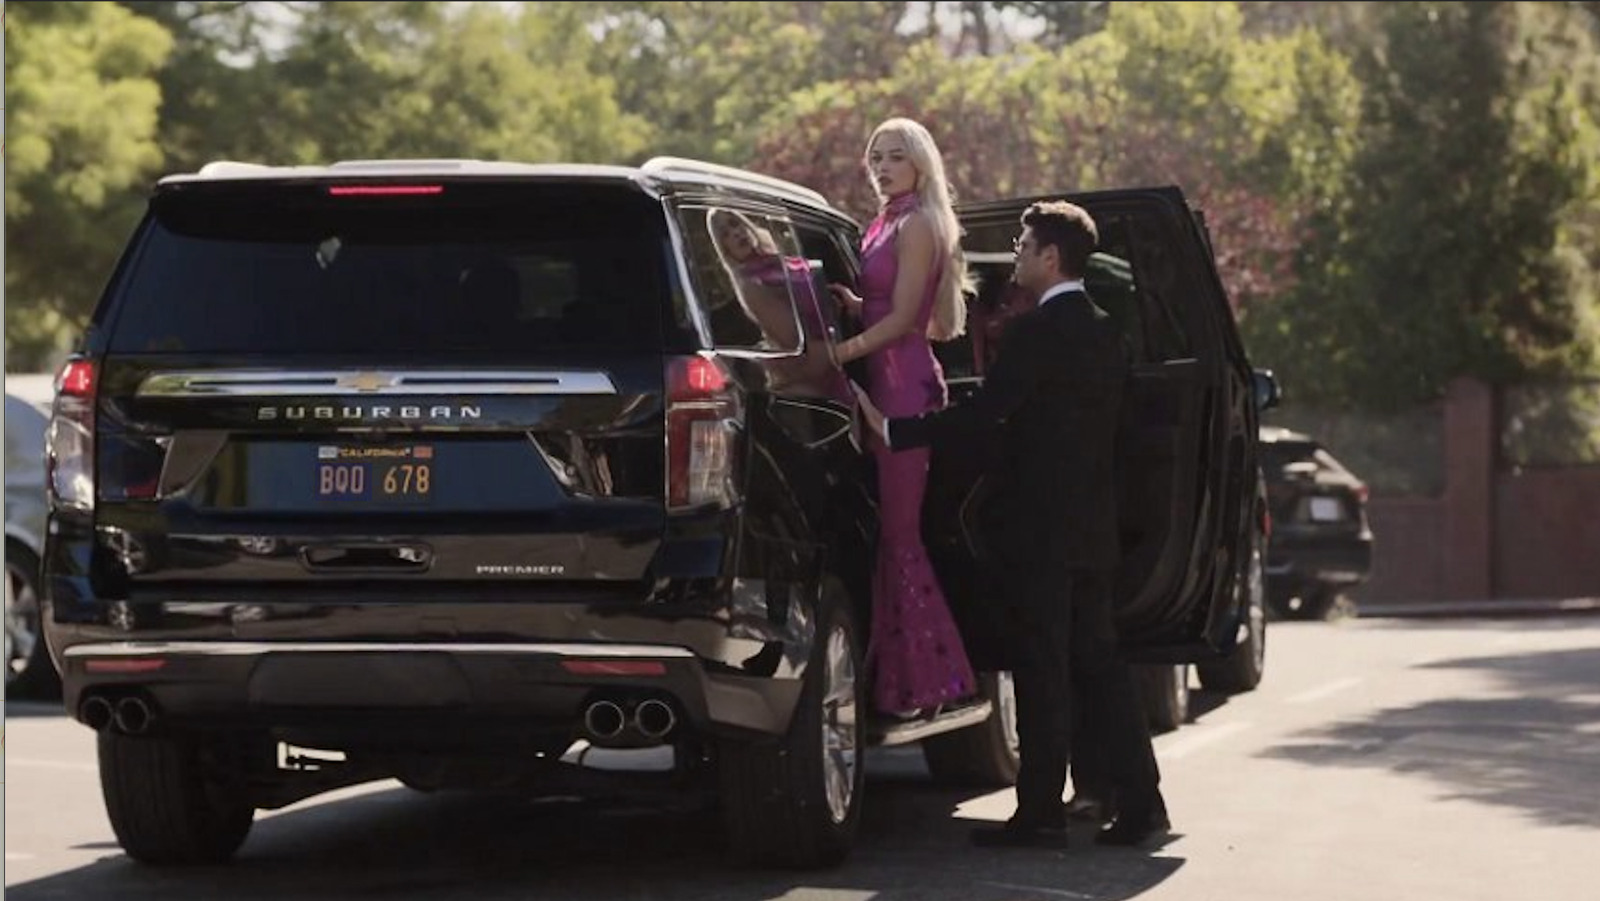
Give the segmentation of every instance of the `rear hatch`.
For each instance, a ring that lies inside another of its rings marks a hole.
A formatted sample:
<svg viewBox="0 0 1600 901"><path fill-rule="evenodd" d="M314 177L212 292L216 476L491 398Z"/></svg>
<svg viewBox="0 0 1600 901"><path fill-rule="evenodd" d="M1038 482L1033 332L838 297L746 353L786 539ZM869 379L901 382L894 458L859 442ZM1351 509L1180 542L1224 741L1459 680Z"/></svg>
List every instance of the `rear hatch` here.
<svg viewBox="0 0 1600 901"><path fill-rule="evenodd" d="M490 597L496 588L524 593L532 586L634 594L659 544L665 519L663 365L673 304L660 203L625 184L445 181L409 184L260 183L180 186L160 192L109 297L96 382L96 526L118 552L128 596L163 600L269 598L274 588L302 600L321 587L347 599L361 594Z"/></svg>

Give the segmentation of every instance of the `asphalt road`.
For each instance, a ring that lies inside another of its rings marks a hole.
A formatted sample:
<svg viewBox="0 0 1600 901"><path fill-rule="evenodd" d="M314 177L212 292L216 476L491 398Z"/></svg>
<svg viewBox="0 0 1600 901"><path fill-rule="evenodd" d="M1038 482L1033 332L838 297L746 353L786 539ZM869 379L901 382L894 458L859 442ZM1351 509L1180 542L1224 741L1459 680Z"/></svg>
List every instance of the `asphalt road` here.
<svg viewBox="0 0 1600 901"><path fill-rule="evenodd" d="M713 901L916 899L976 901L1125 898L1242 901L1595 899L1593 859L1600 846L1600 615L1490 620L1402 619L1272 625L1267 678L1258 692L1229 699L1196 693L1193 722L1156 740L1176 832L1161 846L1143 850L1099 848L1079 833L1067 851L974 849L965 842L972 821L1004 819L1012 810L1011 792L967 793L932 786L915 751L876 752L869 761L868 807L857 851L844 866L825 872L772 872L737 868L723 855L717 821L707 816L469 794L421 795L392 783L358 787L262 815L235 863L222 867L159 871L128 862L116 845L99 800L92 734L48 706L11 704L7 712L5 808L5 898L10 899L332 899L386 897L414 899L691 899Z"/></svg>

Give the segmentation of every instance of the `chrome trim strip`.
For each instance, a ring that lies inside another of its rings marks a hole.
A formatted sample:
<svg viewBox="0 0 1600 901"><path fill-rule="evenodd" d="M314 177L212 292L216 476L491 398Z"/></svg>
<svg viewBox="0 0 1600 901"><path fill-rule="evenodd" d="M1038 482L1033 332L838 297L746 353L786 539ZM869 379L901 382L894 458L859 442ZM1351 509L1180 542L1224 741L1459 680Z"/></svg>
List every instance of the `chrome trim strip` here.
<svg viewBox="0 0 1600 901"><path fill-rule="evenodd" d="M669 237L673 250L673 268L677 276L678 286L683 295L691 321L702 347L713 347L712 331L692 276L687 254L687 238L679 218L682 205L672 201L663 201L663 206Z"/></svg>
<svg viewBox="0 0 1600 901"><path fill-rule="evenodd" d="M618 388L607 373L599 371L523 370L349 370L303 371L281 370L228 370L155 372L144 378L136 393L140 397L263 397L372 395L615 395Z"/></svg>
<svg viewBox="0 0 1600 901"><path fill-rule="evenodd" d="M694 658L694 653L684 647L661 645L587 644L565 643L514 643L498 644L476 643L320 642L259 642L129 641L79 644L68 648L62 653L65 658L171 656L248 656L275 653L337 653L370 652L399 653L526 654L581 658Z"/></svg>

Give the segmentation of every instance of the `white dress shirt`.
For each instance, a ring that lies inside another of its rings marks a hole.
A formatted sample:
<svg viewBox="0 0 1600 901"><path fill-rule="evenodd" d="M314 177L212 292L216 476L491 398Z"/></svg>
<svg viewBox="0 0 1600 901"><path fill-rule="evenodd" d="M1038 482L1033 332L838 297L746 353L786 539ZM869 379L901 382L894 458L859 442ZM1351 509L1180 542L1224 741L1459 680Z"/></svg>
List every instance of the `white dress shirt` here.
<svg viewBox="0 0 1600 901"><path fill-rule="evenodd" d="M1039 301L1040 306L1060 295L1072 292L1085 292L1084 280L1080 279L1072 279L1055 284L1043 293Z"/></svg>

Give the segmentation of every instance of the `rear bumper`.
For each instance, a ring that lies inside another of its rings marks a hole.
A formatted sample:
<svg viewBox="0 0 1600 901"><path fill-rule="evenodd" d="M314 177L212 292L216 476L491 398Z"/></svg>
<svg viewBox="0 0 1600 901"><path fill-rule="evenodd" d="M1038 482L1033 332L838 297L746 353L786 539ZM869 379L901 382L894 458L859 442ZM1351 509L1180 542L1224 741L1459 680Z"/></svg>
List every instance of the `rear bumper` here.
<svg viewBox="0 0 1600 901"><path fill-rule="evenodd" d="M1369 577L1372 558L1372 537L1370 533L1359 536L1324 537L1277 540L1270 551L1264 572L1270 591L1275 595L1293 593L1313 584L1347 586L1362 583Z"/></svg>
<svg viewBox="0 0 1600 901"><path fill-rule="evenodd" d="M713 673L690 649L666 645L597 643L474 644L470 643L196 641L114 641L77 644L63 652L66 707L75 713L90 695L117 699L134 693L148 699L163 723L202 727L304 728L313 730L362 723L392 737L410 730L436 731L454 724L483 724L485 739L505 729L528 735L580 737L583 712L594 700L611 700L625 706L652 698L669 702L680 720L697 731L779 734L786 729L800 690L800 679Z"/></svg>

